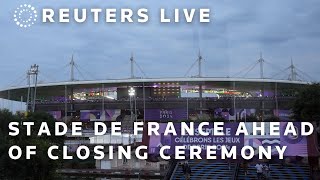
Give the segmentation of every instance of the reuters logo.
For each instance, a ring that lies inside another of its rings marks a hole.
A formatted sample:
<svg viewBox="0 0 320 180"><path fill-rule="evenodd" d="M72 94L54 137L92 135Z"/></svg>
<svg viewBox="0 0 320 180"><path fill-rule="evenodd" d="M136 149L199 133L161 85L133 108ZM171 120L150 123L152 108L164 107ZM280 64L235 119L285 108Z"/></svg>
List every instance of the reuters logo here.
<svg viewBox="0 0 320 180"><path fill-rule="evenodd" d="M23 4L25 5L21 5L15 9L13 17L14 17L14 21L18 27L24 28L31 27L36 22L38 15L37 17L37 12L35 8L29 4Z"/></svg>

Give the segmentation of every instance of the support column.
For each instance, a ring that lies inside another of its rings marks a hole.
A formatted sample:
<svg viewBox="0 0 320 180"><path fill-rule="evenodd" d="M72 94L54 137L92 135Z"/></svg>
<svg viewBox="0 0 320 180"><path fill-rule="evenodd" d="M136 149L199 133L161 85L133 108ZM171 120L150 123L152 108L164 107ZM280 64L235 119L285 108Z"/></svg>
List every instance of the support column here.
<svg viewBox="0 0 320 180"><path fill-rule="evenodd" d="M278 104L278 93L277 95L278 91L278 85L276 81L275 84L275 93L274 91L275 95L274 97L275 99L275 103L276 113L278 117L279 115L279 111L278 107L279 109Z"/></svg>
<svg viewBox="0 0 320 180"><path fill-rule="evenodd" d="M262 109L261 121L264 121L265 113L265 101L264 103L265 96L264 91L265 93L265 85L263 82L261 94L262 95L261 99L262 97L261 104L261 111Z"/></svg>
<svg viewBox="0 0 320 180"><path fill-rule="evenodd" d="M101 105L102 109L102 113L105 109L105 90L104 85L103 83L101 88L103 89L100 91L102 95L102 107Z"/></svg>
<svg viewBox="0 0 320 180"><path fill-rule="evenodd" d="M74 99L73 101L74 97L74 91L73 86L71 86L70 90L71 92L71 93L70 97L71 95L70 103L70 107L71 115L73 118L74 104Z"/></svg>
<svg viewBox="0 0 320 180"><path fill-rule="evenodd" d="M27 81L28 85L27 99L26 106L26 112L30 111L29 110L29 104L30 98L31 88L30 75L28 70L27 74L27 78L28 82Z"/></svg>
<svg viewBox="0 0 320 180"><path fill-rule="evenodd" d="M258 61L260 64L260 78L263 79L264 77L264 60L262 56L262 53L260 53L260 59Z"/></svg>
<svg viewBox="0 0 320 180"><path fill-rule="evenodd" d="M203 85L199 84L199 91L200 105L200 116L202 116L203 112L202 113L203 105L203 93L202 95L203 91L202 86Z"/></svg>
<svg viewBox="0 0 320 180"><path fill-rule="evenodd" d="M21 105L20 103L21 107L20 105L20 110L23 110L23 96L20 97L20 101Z"/></svg>
<svg viewBox="0 0 320 180"><path fill-rule="evenodd" d="M232 106L234 111L235 117L235 121L237 121L237 117L236 104L236 96L234 92L233 97L233 106ZM236 88L236 83L237 82L233 81L233 89L235 92Z"/></svg>
<svg viewBox="0 0 320 180"><path fill-rule="evenodd" d="M34 91L33 101L32 106L32 112L35 112L36 102L37 88L38 74L38 66L34 66L37 68L35 76Z"/></svg>
<svg viewBox="0 0 320 180"><path fill-rule="evenodd" d="M143 81L143 104L144 118L144 123L145 121L145 115L146 113L145 114L146 109L146 105L145 98L146 100L145 93L145 85Z"/></svg>
<svg viewBox="0 0 320 180"><path fill-rule="evenodd" d="M189 120L189 97L188 92L189 86L189 82L187 82L187 86L186 90L187 96L186 103L187 101L187 120Z"/></svg>
<svg viewBox="0 0 320 180"><path fill-rule="evenodd" d="M64 96L65 108L65 123L67 120L67 113L68 109L67 104L67 96L68 98L67 89L67 85L65 85L65 92Z"/></svg>
<svg viewBox="0 0 320 180"><path fill-rule="evenodd" d="M134 63L133 54L131 54L130 62L131 64L131 77L132 79L135 78L134 73Z"/></svg>

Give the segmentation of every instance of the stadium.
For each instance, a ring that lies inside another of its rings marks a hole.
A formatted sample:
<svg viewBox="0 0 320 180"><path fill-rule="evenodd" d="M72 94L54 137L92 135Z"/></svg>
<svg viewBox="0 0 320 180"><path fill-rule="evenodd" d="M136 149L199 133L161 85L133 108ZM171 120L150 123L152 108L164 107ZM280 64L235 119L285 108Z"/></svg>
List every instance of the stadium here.
<svg viewBox="0 0 320 180"><path fill-rule="evenodd" d="M294 66L292 61L290 66L279 72L284 74L285 71L289 71L288 79L277 79L264 77L264 66L269 63L263 59L261 54L259 60L237 74L244 73L245 75L241 77L206 77L202 75L202 68L203 59L199 52L198 58L190 68L184 77L172 78L158 78L136 77L134 73L136 67L145 75L142 69L132 57L130 58L131 68L131 77L124 79L90 80L75 80L75 70L78 70L81 75L78 66L74 61L72 56L70 63L70 77L69 81L48 83L38 82L39 70L39 66L35 64L31 66L27 73L27 85L11 87L0 91L0 98L16 101L25 102L28 104L26 110L37 111L55 112L58 113L58 117L79 116L81 111L88 110L98 110L109 109L126 110L134 108L141 114L140 118L147 120L158 120L145 118L145 110L159 108L185 109L187 116L198 114L205 114L211 110L219 108L226 108L230 110L241 109L256 109L255 113L267 113L274 110L289 110L296 94L300 89L309 84L309 82L303 79L304 73ZM260 64L260 78L246 78L245 76ZM187 77L187 75L196 64L198 73L196 76Z"/></svg>
<svg viewBox="0 0 320 180"><path fill-rule="evenodd" d="M0 98L26 103L26 111L47 112L57 120L66 122L79 121L83 122L83 136L77 137L67 136L65 142L70 152L74 152L79 145L92 145L101 144L105 146L118 145L132 146L133 150L138 143L144 143L141 136L132 136L132 123L138 121L148 122L153 121L163 123L171 121L175 122L188 121L217 121L236 122L243 121L248 122L257 120L262 121L271 121L275 117L282 121L288 121L291 115L291 109L296 97L297 92L309 84L310 82L298 80L294 66L290 66L292 71L289 79L277 79L265 78L263 74L263 61L259 60L261 73L260 78L222 77L203 77L201 71L201 56L199 56L198 63L199 75L192 77L166 78L136 78L133 72L134 62L131 58L131 77L124 79L90 80L82 81L74 80L74 60L71 61L71 76L70 81L61 82L37 83L38 66L34 64L28 72L28 85L7 88L0 91ZM152 156L146 161L136 159L128 160L96 160L94 169L73 169L67 168L58 171L71 179L79 176L112 179L132 178L137 179L178 179L181 175L179 163L175 161L166 161L160 160L156 157ZM255 170L253 166L249 168L249 175L245 176L237 162L214 162L204 161L189 161L194 168L193 178L198 179L218 178L223 177L227 179L247 179L255 176ZM101 137L94 137L92 128L95 121L101 121L107 124L113 121L122 121L123 137L116 137L109 135ZM274 179L288 178L289 174L306 179L310 176L310 167L304 163L303 165L295 166L279 169L272 175ZM207 169L209 172L203 173L201 169ZM274 168L280 167L279 163L274 165ZM149 150L150 155L156 150Z"/></svg>

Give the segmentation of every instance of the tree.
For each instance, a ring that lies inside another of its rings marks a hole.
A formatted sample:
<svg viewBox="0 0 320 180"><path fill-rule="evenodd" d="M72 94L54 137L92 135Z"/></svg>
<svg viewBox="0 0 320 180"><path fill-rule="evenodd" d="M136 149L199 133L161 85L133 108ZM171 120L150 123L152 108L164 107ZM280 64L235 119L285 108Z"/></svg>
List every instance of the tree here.
<svg viewBox="0 0 320 180"><path fill-rule="evenodd" d="M47 151L50 146L55 145L62 147L64 141L64 137L46 136L38 136L35 132L39 130L40 124L42 122L47 122L50 131L54 133L54 118L50 115L46 113L32 113L25 117L13 114L7 110L0 110L0 170L0 179L32 179L36 180L49 179L57 179L56 173L56 169L60 167L62 160L55 160L51 160L47 155ZM18 136L9 136L9 132L8 125L11 122L21 122L24 121L31 121L36 124L32 127L32 132L33 132L31 136L26 136L26 129L24 125L19 127L20 132ZM9 148L13 145L18 145L22 150L22 157L17 160L13 160L9 158L8 152ZM28 145L37 146L36 155L32 156L30 160L25 160L25 150ZM57 151L53 154L59 156L59 159L63 156L61 151Z"/></svg>
<svg viewBox="0 0 320 180"><path fill-rule="evenodd" d="M256 115L251 114L251 115L245 117L247 118L242 118L242 121L251 122L258 122L259 121Z"/></svg>
<svg viewBox="0 0 320 180"><path fill-rule="evenodd" d="M280 118L276 116L272 115L268 117L266 117L264 121L269 122L279 122L280 120Z"/></svg>
<svg viewBox="0 0 320 180"><path fill-rule="evenodd" d="M304 88L299 92L296 100L293 107L293 118L298 121L319 121L320 119L320 84L316 83L318 84L312 84Z"/></svg>
<svg viewBox="0 0 320 180"><path fill-rule="evenodd" d="M213 117L209 120L211 120L211 122L227 122L229 121L222 117Z"/></svg>

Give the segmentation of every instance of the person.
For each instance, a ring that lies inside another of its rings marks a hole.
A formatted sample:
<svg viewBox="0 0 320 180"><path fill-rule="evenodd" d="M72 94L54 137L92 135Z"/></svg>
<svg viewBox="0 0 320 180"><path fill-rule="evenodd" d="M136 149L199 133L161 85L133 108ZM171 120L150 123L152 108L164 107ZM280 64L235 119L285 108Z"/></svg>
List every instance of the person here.
<svg viewBox="0 0 320 180"><path fill-rule="evenodd" d="M245 161L243 163L243 168L245 176L247 176L248 172L248 163L249 162Z"/></svg>
<svg viewBox="0 0 320 180"><path fill-rule="evenodd" d="M183 173L185 177L186 180L190 180L191 174L191 169L190 165L186 162L184 163L182 169L183 167Z"/></svg>
<svg viewBox="0 0 320 180"><path fill-rule="evenodd" d="M263 171L263 165L259 163L258 164L257 163L255 167L257 171L257 178L258 180L262 179Z"/></svg>
<svg viewBox="0 0 320 180"><path fill-rule="evenodd" d="M268 164L263 166L265 167L263 168L264 170L264 176L267 178L265 179L269 179L270 175L270 165Z"/></svg>
<svg viewBox="0 0 320 180"><path fill-rule="evenodd" d="M183 175L186 176L186 162L184 162L183 161L182 166Z"/></svg>
<svg viewBox="0 0 320 180"><path fill-rule="evenodd" d="M228 161L228 169L231 170L231 163L232 162Z"/></svg>
<svg viewBox="0 0 320 180"><path fill-rule="evenodd" d="M185 174L186 178L185 176L186 180L190 180L191 176L191 168L189 164L187 164L186 169L186 176Z"/></svg>

